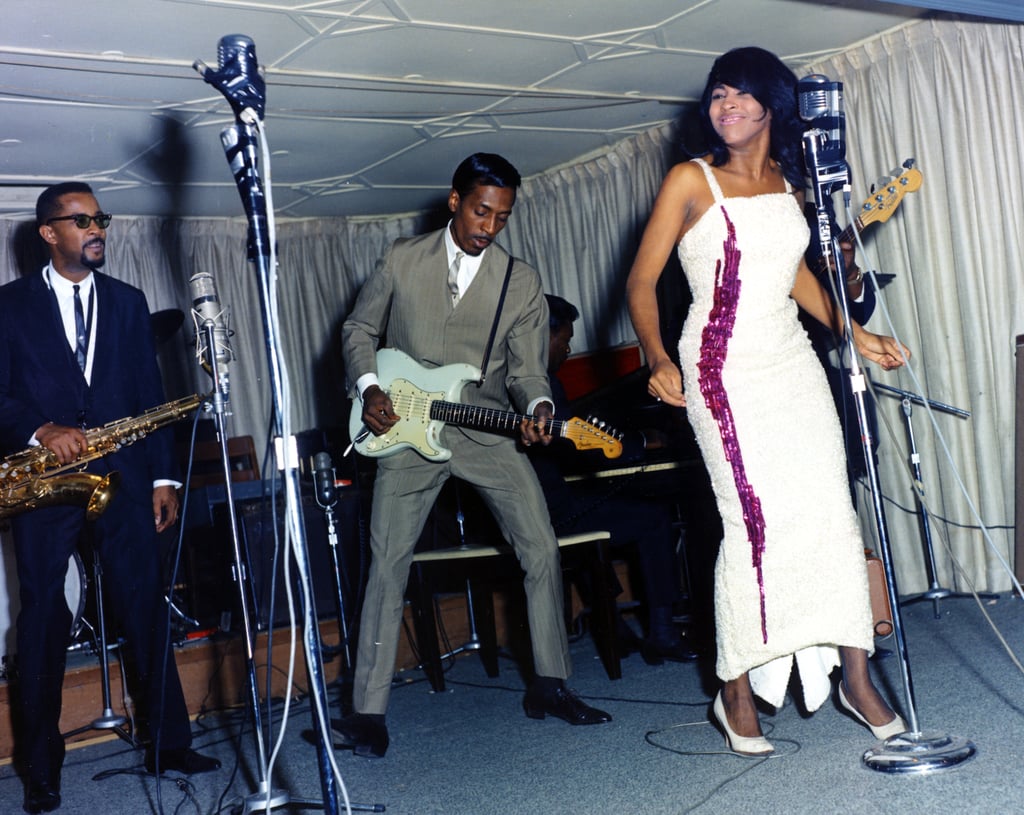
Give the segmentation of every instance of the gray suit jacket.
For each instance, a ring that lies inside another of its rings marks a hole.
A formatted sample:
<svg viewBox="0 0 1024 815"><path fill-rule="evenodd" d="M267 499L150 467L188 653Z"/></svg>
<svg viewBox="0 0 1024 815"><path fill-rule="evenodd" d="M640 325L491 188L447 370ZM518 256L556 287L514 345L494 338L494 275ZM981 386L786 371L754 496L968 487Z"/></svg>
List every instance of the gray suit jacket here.
<svg viewBox="0 0 1024 815"><path fill-rule="evenodd" d="M405 352L425 367L432 368L454 363L481 365L510 255L495 243L488 248L478 273L456 308L451 305L447 281L447 265L443 229L429 234L395 241L361 290L353 310L342 328L343 355L350 384L366 373L376 373L375 352L382 343ZM548 336L548 311L539 274L525 262L515 260L483 386L467 385L462 394L462 402L499 409L525 412L532 400L551 397L546 371ZM481 431L463 430L470 437L483 444L497 444L502 437Z"/></svg>

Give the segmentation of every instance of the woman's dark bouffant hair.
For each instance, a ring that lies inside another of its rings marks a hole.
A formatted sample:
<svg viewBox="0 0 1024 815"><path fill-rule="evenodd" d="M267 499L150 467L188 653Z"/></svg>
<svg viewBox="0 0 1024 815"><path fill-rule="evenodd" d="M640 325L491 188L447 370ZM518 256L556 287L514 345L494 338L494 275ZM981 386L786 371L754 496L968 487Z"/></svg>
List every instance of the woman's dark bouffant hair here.
<svg viewBox="0 0 1024 815"><path fill-rule="evenodd" d="M749 93L772 114L770 156L778 162L787 180L799 189L805 185L801 137L807 125L799 118L796 93L797 77L775 54L757 47L742 47L730 51L717 58L710 71L701 101L700 120L713 165L720 166L728 161L728 149L714 129L708 115L713 91L718 85L726 85Z"/></svg>

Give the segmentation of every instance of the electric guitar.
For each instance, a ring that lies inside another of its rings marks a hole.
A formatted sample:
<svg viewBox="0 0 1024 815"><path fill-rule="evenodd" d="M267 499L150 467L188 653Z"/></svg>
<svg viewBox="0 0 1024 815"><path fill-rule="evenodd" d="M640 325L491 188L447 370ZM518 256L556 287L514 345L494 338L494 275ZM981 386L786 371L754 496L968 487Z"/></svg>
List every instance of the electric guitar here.
<svg viewBox="0 0 1024 815"><path fill-rule="evenodd" d="M888 220L899 206L905 194L919 189L922 182L922 174L914 167L915 159L909 158L903 164L904 171L892 177L882 185L880 189L873 189L871 195L861 204L860 213L852 224L848 225L837 237L838 242L853 243L854 236L863 232L866 227L873 223L882 223ZM817 271L822 273L827 267L827 261L820 258Z"/></svg>
<svg viewBox="0 0 1024 815"><path fill-rule="evenodd" d="M349 431L356 451L368 457L386 457L410 447L426 459L439 462L448 460L453 454L439 442L441 431L445 423L508 435L518 431L520 422L533 416L456 402L465 385L479 379L480 369L468 364L453 364L431 369L425 368L398 349L387 348L377 351L378 377L401 419L386 433L378 437L369 432L362 421L362 405L360 399L354 399L350 415ZM569 439L579 450L600 449L608 459L621 456L622 446L619 434L607 427L573 417L568 420L552 419L548 426L552 435Z"/></svg>

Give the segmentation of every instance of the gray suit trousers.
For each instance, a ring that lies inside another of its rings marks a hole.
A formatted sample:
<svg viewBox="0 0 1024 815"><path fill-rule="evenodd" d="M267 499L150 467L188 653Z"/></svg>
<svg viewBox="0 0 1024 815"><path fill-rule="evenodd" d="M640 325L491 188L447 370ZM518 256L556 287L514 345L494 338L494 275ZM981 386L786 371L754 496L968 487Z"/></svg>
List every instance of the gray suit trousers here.
<svg viewBox="0 0 1024 815"><path fill-rule="evenodd" d="M406 587L416 542L441 487L450 476L458 476L475 486L489 507L523 567L535 672L541 676L567 678L572 671L563 616L563 596L558 547L540 486L526 456L517 451L512 439L485 446L475 442L450 425L442 433L443 444L454 452L451 460L441 463L427 461L411 449L379 460L373 499L371 526L371 564L361 617L353 696L354 710L359 713L382 714L386 713L395 665Z"/></svg>

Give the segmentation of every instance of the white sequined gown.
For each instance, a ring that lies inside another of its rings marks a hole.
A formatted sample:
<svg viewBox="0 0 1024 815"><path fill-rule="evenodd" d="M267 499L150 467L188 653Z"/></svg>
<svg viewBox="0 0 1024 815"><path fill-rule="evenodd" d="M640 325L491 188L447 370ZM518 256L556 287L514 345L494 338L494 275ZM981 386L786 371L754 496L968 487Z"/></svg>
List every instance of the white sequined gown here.
<svg viewBox="0 0 1024 815"><path fill-rule="evenodd" d="M783 701L795 654L808 710L816 710L831 692L828 675L838 663L837 645L873 650L872 622L862 538L849 493L845 457L834 403L822 367L797 316L797 306L789 295L810 233L795 197L784 193L725 199L708 165L699 159L716 202L681 240L677 250L694 298L679 343L688 415L708 469L725 529L715 576L717 674L726 681L749 671L755 694L778 707Z"/></svg>

